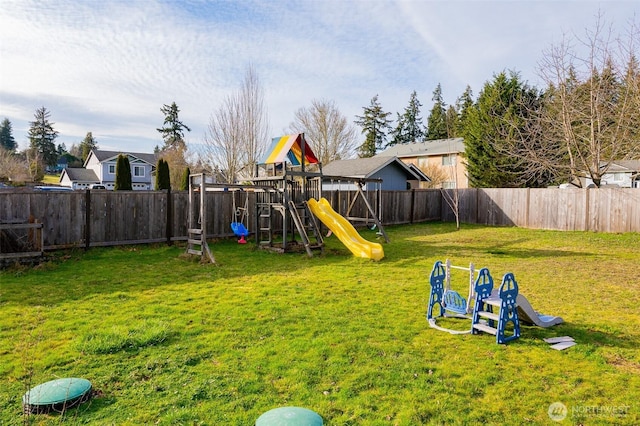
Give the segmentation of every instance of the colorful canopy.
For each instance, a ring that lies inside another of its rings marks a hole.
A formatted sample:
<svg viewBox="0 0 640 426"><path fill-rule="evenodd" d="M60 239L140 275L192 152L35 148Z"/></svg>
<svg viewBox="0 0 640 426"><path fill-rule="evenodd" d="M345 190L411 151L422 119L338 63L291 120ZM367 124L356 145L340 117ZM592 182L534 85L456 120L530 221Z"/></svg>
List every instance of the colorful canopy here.
<svg viewBox="0 0 640 426"><path fill-rule="evenodd" d="M304 152L305 164L314 164L319 162L310 146L304 139L304 134L298 134L286 135L279 137L273 138L271 146L262 160L260 164L267 164L280 163L284 162L286 157L292 165L299 166L302 162L302 146L304 141Z"/></svg>

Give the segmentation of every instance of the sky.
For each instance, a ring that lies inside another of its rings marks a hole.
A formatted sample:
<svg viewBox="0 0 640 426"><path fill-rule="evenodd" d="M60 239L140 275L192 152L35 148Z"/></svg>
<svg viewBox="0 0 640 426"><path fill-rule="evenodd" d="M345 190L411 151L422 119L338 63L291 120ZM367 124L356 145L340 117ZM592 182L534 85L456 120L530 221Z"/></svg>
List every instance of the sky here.
<svg viewBox="0 0 640 426"><path fill-rule="evenodd" d="M375 97L394 120L407 107L411 93L416 90L424 123L432 106L433 91L440 83L445 103L453 104L469 85L476 97L484 84L500 71L516 70L530 85L541 86L537 69L545 51L567 36L583 36L587 28L593 27L599 10L615 30L623 31L640 12L639 1L463 1L459 0L407 1L359 0L249 1L159 0L3 0L0 10L0 120L8 117L20 149L28 147L27 131L37 109L45 106L59 135L56 141L69 149L91 131L101 149L149 153L164 143L157 129L163 125L162 105L176 103L180 110L179 119L192 130L184 138L192 149L202 144L210 120L225 98L239 90L247 68L252 65L262 85L272 138L286 133L297 109L310 107L313 100L331 100L351 123Z"/></svg>

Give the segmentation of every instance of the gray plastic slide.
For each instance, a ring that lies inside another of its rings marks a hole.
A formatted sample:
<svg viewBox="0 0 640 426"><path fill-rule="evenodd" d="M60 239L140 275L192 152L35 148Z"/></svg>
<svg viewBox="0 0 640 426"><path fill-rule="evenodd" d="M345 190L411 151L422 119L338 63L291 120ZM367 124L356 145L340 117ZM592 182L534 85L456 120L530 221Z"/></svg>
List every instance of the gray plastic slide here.
<svg viewBox="0 0 640 426"><path fill-rule="evenodd" d="M558 324L563 323L563 319L560 317L541 314L535 311L525 296L518 294L516 301L518 308L518 314L520 321L542 327L550 327Z"/></svg>

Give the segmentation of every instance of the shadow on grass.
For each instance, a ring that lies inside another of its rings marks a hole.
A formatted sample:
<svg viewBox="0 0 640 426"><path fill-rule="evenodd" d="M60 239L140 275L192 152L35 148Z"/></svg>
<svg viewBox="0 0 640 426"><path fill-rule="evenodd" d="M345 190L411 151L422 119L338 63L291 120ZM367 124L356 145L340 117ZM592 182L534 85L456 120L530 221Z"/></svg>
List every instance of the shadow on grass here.
<svg viewBox="0 0 640 426"><path fill-rule="evenodd" d="M607 347L629 349L637 349L640 345L640 338L632 336L621 335L618 333L612 333L595 330L588 324L568 323L563 323L556 326L548 328L544 328L532 326L526 326L522 327L522 334L528 338L541 339L560 336L570 336L575 340L578 346L583 345L588 345L600 347Z"/></svg>
<svg viewBox="0 0 640 426"><path fill-rule="evenodd" d="M536 249L510 248L488 248L466 244L462 245L443 245L417 242L413 248L413 252L421 253L424 255L407 257L403 254L406 252L397 252L393 248L387 251L387 261L392 261L399 266L403 264L409 266L418 260L422 260L434 257L444 262L447 259L451 259L454 264L454 259L471 259L477 268L483 267L483 256L495 258L496 257L519 259L579 258L582 259L597 258L599 254L562 250Z"/></svg>

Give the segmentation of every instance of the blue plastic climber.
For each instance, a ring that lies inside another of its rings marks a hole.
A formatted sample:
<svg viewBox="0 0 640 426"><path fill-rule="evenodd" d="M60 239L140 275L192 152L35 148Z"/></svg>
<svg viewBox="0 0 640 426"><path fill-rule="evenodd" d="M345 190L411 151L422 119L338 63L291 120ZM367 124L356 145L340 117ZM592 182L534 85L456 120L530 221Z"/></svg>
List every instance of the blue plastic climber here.
<svg viewBox="0 0 640 426"><path fill-rule="evenodd" d="M496 340L498 344L503 344L520 337L520 329L517 306L518 286L513 273L508 273L504 275L498 293L492 292L493 282L480 283L475 285L476 297L471 330L473 334L477 334L479 331L496 335ZM506 334L507 326L510 322L513 326L512 333ZM493 312L493 307L498 307L500 310L498 314ZM479 321L483 318L488 319L488 325ZM497 327L494 325L497 321Z"/></svg>
<svg viewBox="0 0 640 426"><path fill-rule="evenodd" d="M438 304L440 308L438 316L444 316L444 308L442 304L443 301L444 285L446 274L445 268L441 261L436 261L430 275L430 287L431 285L430 297L427 312L427 319L430 320L434 318L433 313L433 309L436 304Z"/></svg>
<svg viewBox="0 0 640 426"><path fill-rule="evenodd" d="M493 291L494 282L488 268L482 268L479 273L479 277L474 286L474 290L476 294L476 297L472 319L472 324L477 324L479 321L479 313L483 310L484 300L490 297ZM486 315L490 327L495 327L495 322L492 316ZM486 305L484 312L486 313L493 314L493 305Z"/></svg>

